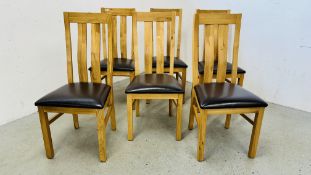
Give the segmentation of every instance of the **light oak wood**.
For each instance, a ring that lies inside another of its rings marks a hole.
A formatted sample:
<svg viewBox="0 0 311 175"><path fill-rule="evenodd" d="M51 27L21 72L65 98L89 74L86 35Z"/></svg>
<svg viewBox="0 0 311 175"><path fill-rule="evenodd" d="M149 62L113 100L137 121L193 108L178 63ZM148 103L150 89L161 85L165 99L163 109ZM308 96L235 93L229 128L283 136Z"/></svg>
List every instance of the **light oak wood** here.
<svg viewBox="0 0 311 175"><path fill-rule="evenodd" d="M241 14L208 14L199 12L194 16L193 37L193 61L192 63L194 68L198 68L199 42L199 25L204 25L204 48L206 52L204 52L204 75L199 77L198 74L198 69L193 69L193 85L191 97L189 120L188 129L193 129L194 120L195 118L198 126L198 136L197 159L199 161L204 161L204 148L206 140L206 124L207 116L213 115L226 114L225 128L229 129L231 116L233 114L241 114L244 119L253 125L253 129L249 149L248 156L251 158L255 158L264 110L266 108L260 107L236 108L202 109L198 103L198 99L194 87L200 83L212 83L214 78L218 82L223 82L228 81L229 83L243 85L244 75L238 75L237 72L238 53L241 21ZM233 56L232 60L233 66L231 74L226 74L227 60L227 53L229 49L228 43L229 37L228 38L228 24L235 25L233 49ZM218 66L216 75L213 73L215 45L215 40L217 40L217 48ZM255 114L255 118L254 121L244 114ZM215 35L215 28L217 28L217 35ZM239 82L235 82L237 78Z"/></svg>
<svg viewBox="0 0 311 175"><path fill-rule="evenodd" d="M87 13L65 12L64 15L65 32L66 40L67 62L67 69L68 83L74 83L72 59L72 53L71 32L70 25L74 23L78 25L78 37L77 52L78 68L79 82L88 82L87 65L87 58L90 58L92 67L91 76L91 81L95 83L101 83L100 59L101 43L101 34L105 35L106 30L100 30L101 26L103 27L108 26L108 63L106 76L107 78L107 84L112 87L112 34L111 17L109 14L93 13ZM105 104L103 109L80 108L49 106L38 106L38 110L46 153L46 157L50 159L54 157L54 152L49 125L56 121L59 117L65 113L72 114L74 126L77 130L79 127L78 114L92 114L97 116L97 122L99 149L99 157L100 161L106 161L106 148L105 144L106 140L105 128L109 120L111 121L111 129L116 130L115 112L113 100L113 90L111 90ZM87 57L87 25L91 24L91 50L90 57ZM49 120L47 114L48 113L57 113L54 117ZM105 116L105 110L107 111Z"/></svg>

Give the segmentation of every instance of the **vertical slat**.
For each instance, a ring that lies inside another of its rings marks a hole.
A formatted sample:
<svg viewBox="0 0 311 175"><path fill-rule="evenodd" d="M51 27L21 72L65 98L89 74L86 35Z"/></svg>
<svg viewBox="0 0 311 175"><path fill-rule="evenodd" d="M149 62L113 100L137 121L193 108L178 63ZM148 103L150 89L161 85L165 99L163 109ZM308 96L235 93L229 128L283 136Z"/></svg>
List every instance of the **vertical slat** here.
<svg viewBox="0 0 311 175"><path fill-rule="evenodd" d="M198 60L199 52L198 47L199 49L198 35L199 27L198 18L198 14L194 14L193 26L192 49L192 56L193 78L193 86L197 85L199 83L198 76Z"/></svg>
<svg viewBox="0 0 311 175"><path fill-rule="evenodd" d="M120 23L120 36L121 52L121 57L123 58L127 58L127 17L125 16L121 16Z"/></svg>
<svg viewBox="0 0 311 175"><path fill-rule="evenodd" d="M205 49L204 62L205 60L204 69L204 77L203 81L204 83L208 83L212 82L213 76L214 58L214 40L217 39L214 35L214 30L215 26L213 25L205 25L205 31L204 36L205 34L204 43L204 47L205 45L204 51Z"/></svg>
<svg viewBox="0 0 311 175"><path fill-rule="evenodd" d="M117 40L117 17L115 16L112 17L112 22L113 30L111 31L113 34L113 58L117 58L118 56Z"/></svg>
<svg viewBox="0 0 311 175"><path fill-rule="evenodd" d="M241 17L243 16L239 15L236 22L235 27L234 41L233 48L233 52L232 67L232 71L231 76L232 74L231 83L236 84L237 74L238 57L239 43L240 37L241 21Z"/></svg>
<svg viewBox="0 0 311 175"><path fill-rule="evenodd" d="M132 17L132 38L133 36L132 41L132 60L133 58L135 59L134 64L135 62L135 75L138 75L139 73L139 66L138 49L138 45L137 41L138 43L137 28L137 17L135 12Z"/></svg>
<svg viewBox="0 0 311 175"><path fill-rule="evenodd" d="M71 36L70 25L68 17L68 13L64 13L64 19L65 31L66 47L67 66L67 73L68 83L73 83L73 73L72 56L72 51Z"/></svg>
<svg viewBox="0 0 311 175"><path fill-rule="evenodd" d="M80 82L88 82L87 62L87 25L85 24L78 24L78 54L77 52L78 66L79 78Z"/></svg>
<svg viewBox="0 0 311 175"><path fill-rule="evenodd" d="M101 79L100 64L100 25L98 24L91 24L91 59L92 73L91 71L92 82L99 83L101 83Z"/></svg>
<svg viewBox="0 0 311 175"><path fill-rule="evenodd" d="M111 35L113 35L112 31L113 29L113 25L111 21L111 17L108 22L108 54L107 71L107 84L112 87L113 85L112 75L113 69L113 44L112 46L113 40L113 36Z"/></svg>
<svg viewBox="0 0 311 175"><path fill-rule="evenodd" d="M103 47L102 45L103 49L103 58L105 59L109 58L107 56L107 46L106 41L107 43L106 34L106 29L105 25L102 25L102 43Z"/></svg>
<svg viewBox="0 0 311 175"><path fill-rule="evenodd" d="M171 22L167 22L167 23L171 23L170 33L170 37L166 39L170 40L170 63L169 74L172 75L174 74L174 65L175 49L175 24L176 14L174 11L174 14L172 18Z"/></svg>
<svg viewBox="0 0 311 175"><path fill-rule="evenodd" d="M171 23L169 22L167 22L167 44L166 49L167 47L167 51L166 55L170 55L170 47L171 41L170 43L171 39L170 41L171 26Z"/></svg>
<svg viewBox="0 0 311 175"><path fill-rule="evenodd" d="M213 28L214 40L214 57L216 61L218 58L217 54L218 56L218 25L213 25L216 27Z"/></svg>
<svg viewBox="0 0 311 175"><path fill-rule="evenodd" d="M156 22L156 55L156 73L160 74L164 73L164 40L164 22Z"/></svg>
<svg viewBox="0 0 311 175"><path fill-rule="evenodd" d="M223 82L225 81L226 73L227 60L228 42L228 25L219 25L218 34L218 63L216 81L219 82Z"/></svg>
<svg viewBox="0 0 311 175"><path fill-rule="evenodd" d="M152 65L153 47L153 43L152 39L153 35L153 22L144 22L144 38L145 56L145 71L147 74L151 74L152 72Z"/></svg>
<svg viewBox="0 0 311 175"><path fill-rule="evenodd" d="M179 19L178 23L179 21L178 28L178 34L177 49L177 57L180 58L181 41L182 26L182 9L179 9L179 12L178 21Z"/></svg>

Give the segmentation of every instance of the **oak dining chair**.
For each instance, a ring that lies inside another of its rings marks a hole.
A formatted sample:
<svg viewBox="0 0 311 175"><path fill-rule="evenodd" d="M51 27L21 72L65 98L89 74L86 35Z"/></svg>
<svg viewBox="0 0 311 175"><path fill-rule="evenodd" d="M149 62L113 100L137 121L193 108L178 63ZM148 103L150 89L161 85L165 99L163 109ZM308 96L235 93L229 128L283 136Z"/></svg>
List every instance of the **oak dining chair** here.
<svg viewBox="0 0 311 175"><path fill-rule="evenodd" d="M210 14L198 13L194 15L193 40L193 68L198 68L199 46L199 26L205 25L204 33L205 33L204 41L205 45L203 82L201 84L197 78L199 73L197 69L193 69L193 84L188 128L193 130L194 119L196 120L198 127L198 137L197 160L200 161L204 160L204 150L206 138L206 125L208 116L216 114L240 114L253 126L249 148L248 156L251 158L255 158L261 128L264 111L268 104L260 98L243 88L237 84L237 76L238 54L242 14ZM228 59L227 55L230 51L233 55L232 62L232 70L229 84L225 80L227 76L227 63ZM216 82L213 78L214 74L214 65L215 57L214 53L215 40L217 40L217 63ZM234 34L230 32L233 36L233 46L229 48L229 25L234 25ZM255 114L254 121L245 114ZM218 36L214 35L215 28L218 29Z"/></svg>
<svg viewBox="0 0 311 175"><path fill-rule="evenodd" d="M152 12L174 12L176 13L176 17L175 21L179 20L178 21L178 26L176 27L177 31L177 41L176 48L174 48L176 54L174 58L174 72L176 75L176 79L177 79L182 82L181 83L182 87L185 92L186 82L186 71L188 66L182 59L180 54L181 50L181 46L182 26L182 9L168 9L154 8L150 8L151 13ZM167 74L169 71L169 65L170 59L169 55L170 51L170 40L167 40L166 53L166 55L164 59L164 66L165 66L164 70ZM156 67L156 60L154 56L153 58L153 71L155 71ZM169 31L171 26L168 22L167 26L167 30ZM168 31L167 36L168 39L170 37L170 33Z"/></svg>
<svg viewBox="0 0 311 175"><path fill-rule="evenodd" d="M197 8L196 13L215 14L230 14L230 10L208 10L198 9ZM246 71L242 68L238 67L237 70L237 76L238 84L241 86L243 86L244 76L246 73ZM199 78L200 82L203 82L204 68L204 61L202 60L203 61L199 61L198 67L199 73ZM230 83L230 79L232 70L232 63L228 62L227 63L227 67L226 72L227 70L226 77L226 81ZM217 39L214 40L214 41L214 52L215 62L217 63L217 54L218 48L217 43ZM215 79L216 77L217 69L217 65L218 64L214 64L214 74L213 78ZM216 38L217 38L218 34L218 28L214 28L213 30L214 30L213 32ZM204 42L203 43L203 58L205 53Z"/></svg>
<svg viewBox="0 0 311 175"><path fill-rule="evenodd" d="M169 32L171 37L169 38L170 42L170 57L174 58L175 22L175 12L137 12L134 17L134 57L138 58L138 46L137 24L138 22L144 24L144 47L144 51L145 73L140 75L139 68L139 63L137 58L135 64L135 77L131 83L128 86L125 91L127 95L128 127L128 140L133 140L133 111L132 104L136 101L136 116L139 116L139 100L144 99L165 99L172 100L177 107L176 128L176 140L181 140L182 135L181 131L182 121L182 106L184 91L182 87L178 82L173 75L174 73L174 59L170 59L169 74L166 74L164 68L164 44L165 38L164 34L165 30L165 24L170 23L171 28ZM152 72L152 66L153 50L155 47L156 59L156 72ZM153 34L157 35L153 41ZM152 29L155 25L155 31Z"/></svg>
<svg viewBox="0 0 311 175"><path fill-rule="evenodd" d="M128 28L132 27L132 31L133 31L133 13L135 12L135 8L101 8L101 12L104 13L109 12L112 16L112 29L113 27L112 34L113 40L112 44L113 50L113 69L112 76L123 76L130 77L130 81L134 78L135 74L135 68L134 64L135 60L131 54L131 56L127 55L129 50L132 55L133 51L133 44L128 48L128 41L133 42L133 32L129 35ZM101 62L101 73L103 78L107 75L107 53L104 49L103 58L105 58ZM103 36L103 43L106 43L106 38L107 37ZM131 25L129 24L128 19L132 21ZM120 47L120 53L118 50ZM119 38L118 35L118 30L119 32Z"/></svg>
<svg viewBox="0 0 311 175"><path fill-rule="evenodd" d="M50 126L53 122L65 113L73 114L74 128L79 129L78 114L91 114L96 115L97 121L97 127L99 154L100 161L106 161L106 127L110 118L111 130L116 130L116 124L112 85L112 52L111 17L109 14L99 13L86 13L64 12L65 36L66 40L67 72L68 84L65 85L55 90L36 101L35 104L38 108L39 116L47 158L52 159L54 156L54 152L51 135ZM101 27L108 29L108 49L107 84L103 84L101 81L100 69L101 33ZM78 32L77 43L77 67L79 80L75 82L73 70L73 56L71 27L74 23L77 25ZM90 38L91 44L89 56L88 57L87 30L89 24L91 27L91 34ZM87 67L87 58L90 58L92 69L90 76L91 81L90 82ZM49 119L48 113L57 113L53 118Z"/></svg>

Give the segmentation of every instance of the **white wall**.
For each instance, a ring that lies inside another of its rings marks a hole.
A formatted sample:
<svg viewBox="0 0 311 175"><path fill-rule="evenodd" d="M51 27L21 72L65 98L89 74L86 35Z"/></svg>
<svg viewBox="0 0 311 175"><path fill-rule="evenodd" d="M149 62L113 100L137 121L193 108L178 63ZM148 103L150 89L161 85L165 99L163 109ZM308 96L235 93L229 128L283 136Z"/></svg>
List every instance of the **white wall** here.
<svg viewBox="0 0 311 175"><path fill-rule="evenodd" d="M113 7L134 7L138 10L147 10L151 7L166 8L184 8L184 19L182 41L182 57L191 66L191 40L192 20L195 9L230 9L234 12L243 13L243 17L240 50L240 65L247 70L245 86L268 101L311 112L311 95L310 91L311 83L310 79L311 71L310 67L311 61L311 16L309 12L311 1L307 0L294 1L288 0L242 0L238 1L226 0L155 0L94 0L90 1L82 0L55 0L51 1L33 0L24 1L16 0L1 0L0 5L1 24L0 31L0 56L1 62L0 77L2 83L0 87L0 125L22 117L35 111L34 101L46 93L66 83L65 46L62 11L98 11L100 6ZM188 72L188 80L191 81L191 67Z"/></svg>

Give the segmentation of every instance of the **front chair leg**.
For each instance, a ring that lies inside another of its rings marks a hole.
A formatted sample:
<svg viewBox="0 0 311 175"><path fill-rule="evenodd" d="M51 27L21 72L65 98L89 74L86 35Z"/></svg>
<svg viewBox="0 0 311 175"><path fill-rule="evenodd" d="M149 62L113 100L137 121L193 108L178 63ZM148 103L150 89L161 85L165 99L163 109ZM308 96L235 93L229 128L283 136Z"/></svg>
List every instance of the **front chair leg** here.
<svg viewBox="0 0 311 175"><path fill-rule="evenodd" d="M73 118L74 128L77 129L79 128L79 125L78 114L73 114Z"/></svg>
<svg viewBox="0 0 311 175"><path fill-rule="evenodd" d="M249 158L255 158L258 144L259 137L262 123L264 111L264 108L261 108L256 114L254 122L254 125L252 131L251 139L249 147L249 151L248 154Z"/></svg>
<svg viewBox="0 0 311 175"><path fill-rule="evenodd" d="M52 140L50 130L49 122L48 117L46 111L45 113L42 107L38 107L39 116L41 127L44 143L46 153L46 157L50 159L52 159L54 156L54 152Z"/></svg>
<svg viewBox="0 0 311 175"><path fill-rule="evenodd" d="M178 96L177 105L177 109L176 124L176 140L179 141L181 140L182 136L182 109L183 105L182 107L183 103L183 94L179 94Z"/></svg>
<svg viewBox="0 0 311 175"><path fill-rule="evenodd" d="M99 154L99 158L101 162L105 162L107 158L106 153L106 128L105 123L104 110L102 109L96 111L97 125L98 140Z"/></svg>
<svg viewBox="0 0 311 175"><path fill-rule="evenodd" d="M231 118L231 114L227 114L226 117L225 124L225 128L228 129L229 129L230 125Z"/></svg>
<svg viewBox="0 0 311 175"><path fill-rule="evenodd" d="M132 117L133 113L132 104L133 100L131 96L128 95L127 98L127 104L128 120L128 141L132 141L133 139L133 115Z"/></svg>
<svg viewBox="0 0 311 175"><path fill-rule="evenodd" d="M206 128L207 114L208 116L207 112L202 113L204 114L200 114L200 117L198 121L198 141L197 160L199 161L203 161L204 159L204 150L206 139Z"/></svg>

